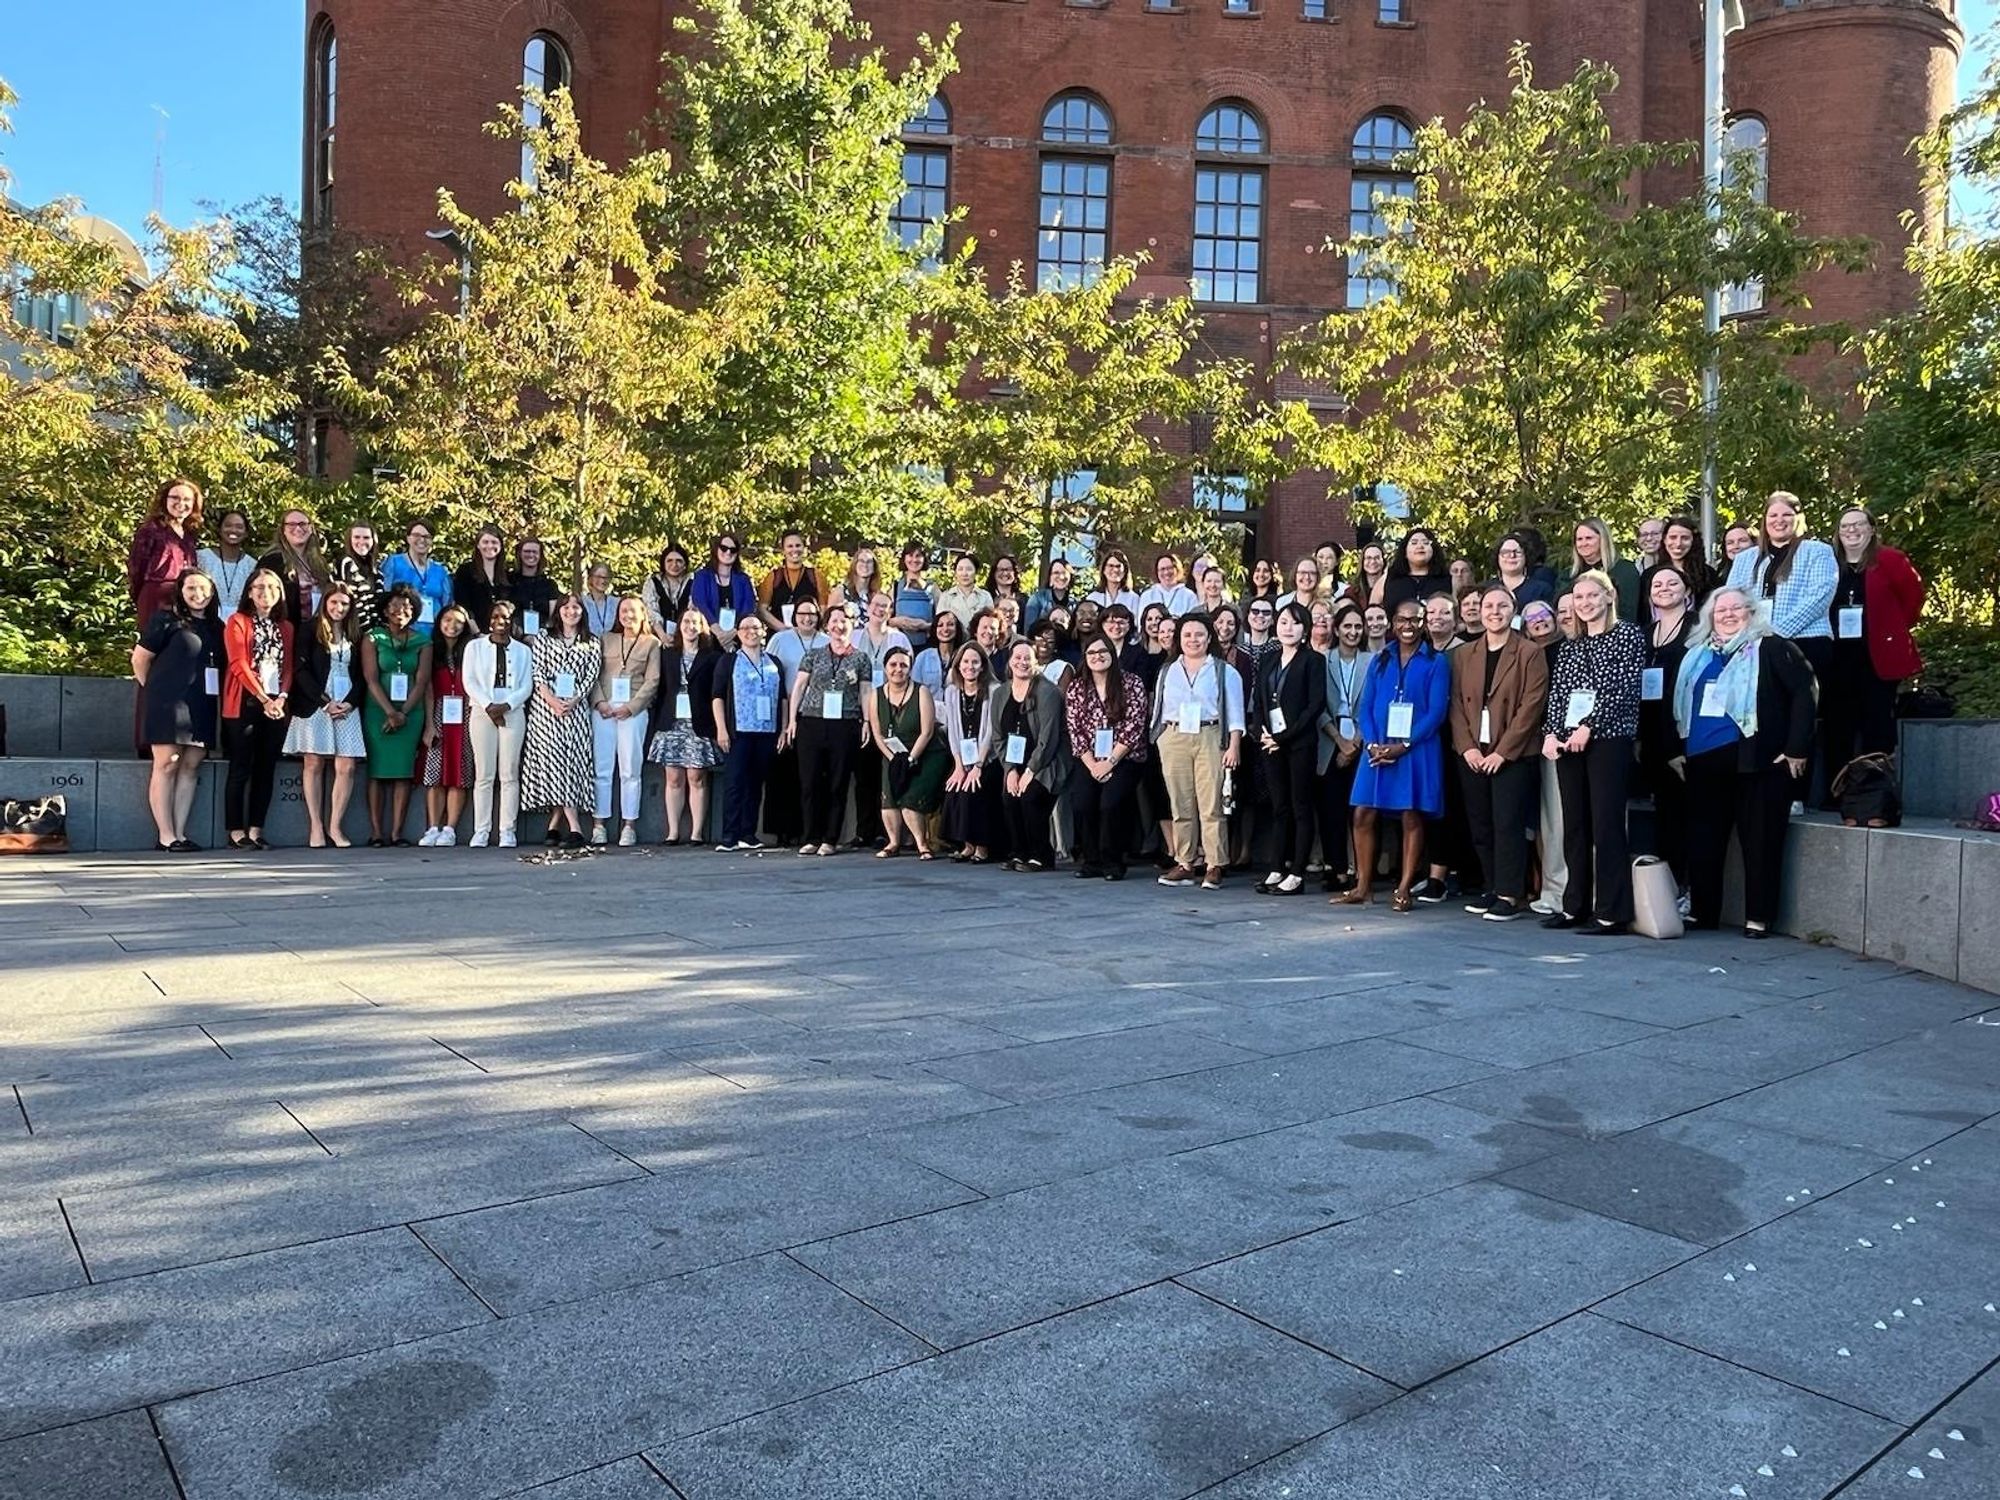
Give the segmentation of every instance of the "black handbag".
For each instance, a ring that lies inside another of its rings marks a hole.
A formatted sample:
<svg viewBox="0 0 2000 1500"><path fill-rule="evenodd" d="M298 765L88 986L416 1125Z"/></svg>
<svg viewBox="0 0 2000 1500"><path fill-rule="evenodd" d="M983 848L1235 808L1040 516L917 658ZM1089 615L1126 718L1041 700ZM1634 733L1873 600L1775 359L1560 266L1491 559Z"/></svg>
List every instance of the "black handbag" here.
<svg viewBox="0 0 2000 1500"><path fill-rule="evenodd" d="M1877 752L1856 757L1837 774L1830 788L1845 826L1899 827L1902 819L1902 802L1892 754Z"/></svg>
<svg viewBox="0 0 2000 1500"><path fill-rule="evenodd" d="M69 850L66 822L66 798L60 794L36 800L0 800L0 853L63 853Z"/></svg>

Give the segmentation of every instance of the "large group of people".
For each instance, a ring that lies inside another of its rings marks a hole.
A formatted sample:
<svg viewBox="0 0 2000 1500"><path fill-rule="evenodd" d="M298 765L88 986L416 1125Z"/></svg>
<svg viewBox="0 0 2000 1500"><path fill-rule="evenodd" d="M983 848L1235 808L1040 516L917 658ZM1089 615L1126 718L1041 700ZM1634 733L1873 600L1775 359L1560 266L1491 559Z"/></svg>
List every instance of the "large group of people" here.
<svg viewBox="0 0 2000 1500"><path fill-rule="evenodd" d="M386 558L365 522L327 540L302 510L284 513L275 545L256 552L247 515L225 510L207 542L200 488L181 479L162 486L131 547L139 740L154 763L149 795L160 849L186 852L198 765L217 746L228 754L223 820L231 847L262 850L278 760L300 755L311 846L343 846L356 766L366 762L369 845L411 844L410 802L422 801L421 846L452 846L469 799L473 847L517 845L522 811L546 812L542 838L566 846L637 844L644 765L662 767L666 844L829 857L846 847L1045 873L1067 859L1078 877L1117 880L1150 858L1162 886L1216 888L1244 869L1259 893L1295 897L1315 880L1336 904L1367 905L1384 884L1394 911L1459 899L1469 914L1595 933L1624 932L1635 916L1629 814L1635 790L1653 798L1656 845L1696 926L1720 922L1724 857L1733 834L1742 847L1747 931L1767 931L1778 907L1787 816L1855 755L1893 750L1896 686L1920 668L1913 637L1924 589L1906 557L1880 542L1866 510L1842 511L1832 544L1806 535L1797 497L1778 491L1711 563L1689 517L1648 520L1627 554L1603 520L1580 520L1558 558L1535 529L1511 530L1488 555L1453 555L1427 526L1348 552L1330 541L1288 567L1256 559L1239 588L1215 560L1159 553L1144 573L1109 546L1085 569L1058 557L1033 577L1014 559L904 545L887 577L872 546L855 547L841 578L821 579L799 530L779 537L777 565L754 579L735 533L715 536L699 568L677 543L627 592L597 563L575 591L546 572L543 543L485 527L455 570L436 557L422 523Z"/></svg>

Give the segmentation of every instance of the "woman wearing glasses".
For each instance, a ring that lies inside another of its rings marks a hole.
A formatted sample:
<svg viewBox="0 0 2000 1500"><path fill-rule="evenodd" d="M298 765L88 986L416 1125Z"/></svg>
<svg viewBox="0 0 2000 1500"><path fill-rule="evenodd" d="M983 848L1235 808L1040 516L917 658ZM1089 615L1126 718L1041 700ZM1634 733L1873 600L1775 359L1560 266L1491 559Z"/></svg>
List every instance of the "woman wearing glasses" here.
<svg viewBox="0 0 2000 1500"><path fill-rule="evenodd" d="M757 603L754 589L748 576L740 567L740 542L734 534L724 531L713 540L709 564L695 574L691 594L693 605L709 623L721 649L733 648L737 622L754 612Z"/></svg>

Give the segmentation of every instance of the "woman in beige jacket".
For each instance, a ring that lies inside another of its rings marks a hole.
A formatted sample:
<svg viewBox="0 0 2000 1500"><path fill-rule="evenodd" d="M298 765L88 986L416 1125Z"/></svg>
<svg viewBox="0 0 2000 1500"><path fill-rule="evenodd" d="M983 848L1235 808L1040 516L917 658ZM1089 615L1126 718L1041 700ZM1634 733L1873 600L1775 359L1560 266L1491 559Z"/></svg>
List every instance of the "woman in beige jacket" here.
<svg viewBox="0 0 2000 1500"><path fill-rule="evenodd" d="M607 844L607 821L611 816L614 777L618 785L623 826L617 843L628 847L636 844L648 712L659 688L661 648L643 598L629 594L619 601L615 627L603 639L603 668L589 694L593 716L593 763L595 775L595 821L589 841L595 846Z"/></svg>

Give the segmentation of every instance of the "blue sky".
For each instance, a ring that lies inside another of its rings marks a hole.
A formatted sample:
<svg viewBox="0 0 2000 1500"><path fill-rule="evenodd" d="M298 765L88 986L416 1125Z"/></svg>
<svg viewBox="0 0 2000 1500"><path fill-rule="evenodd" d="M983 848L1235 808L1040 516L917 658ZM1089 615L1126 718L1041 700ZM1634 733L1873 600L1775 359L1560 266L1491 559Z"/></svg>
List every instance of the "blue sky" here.
<svg viewBox="0 0 2000 1500"><path fill-rule="evenodd" d="M168 220L182 224L197 216L202 201L231 204L271 192L295 201L299 192L304 7L300 0L0 0L7 17L0 34L0 72L21 95L14 138L0 137L0 157L15 175L14 195L30 204L69 194L138 235L151 205L158 106L167 110L163 203ZM1963 0L1960 13L1971 37L1985 36L2000 13L2000 0ZM1976 50L1967 58L1960 87L1969 87L1986 57Z"/></svg>

